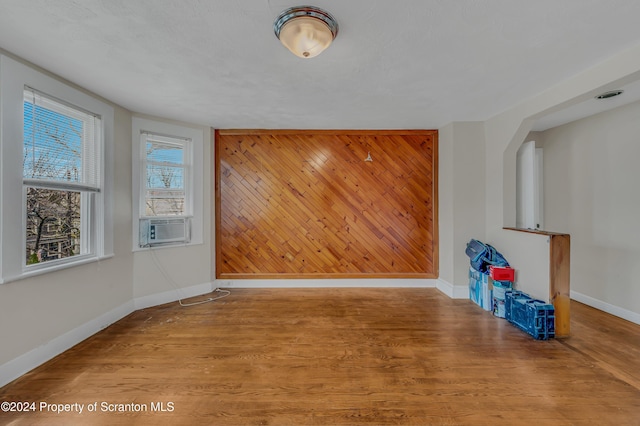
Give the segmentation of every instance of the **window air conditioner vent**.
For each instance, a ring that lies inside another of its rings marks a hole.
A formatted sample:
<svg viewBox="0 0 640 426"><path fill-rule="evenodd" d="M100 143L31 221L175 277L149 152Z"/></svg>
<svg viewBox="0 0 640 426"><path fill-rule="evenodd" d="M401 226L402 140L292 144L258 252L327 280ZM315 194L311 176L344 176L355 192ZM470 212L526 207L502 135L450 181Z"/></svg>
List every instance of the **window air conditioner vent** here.
<svg viewBox="0 0 640 426"><path fill-rule="evenodd" d="M190 218L145 218L140 220L139 232L140 234L139 243L140 247L149 247L157 245L173 243L188 243L190 240Z"/></svg>

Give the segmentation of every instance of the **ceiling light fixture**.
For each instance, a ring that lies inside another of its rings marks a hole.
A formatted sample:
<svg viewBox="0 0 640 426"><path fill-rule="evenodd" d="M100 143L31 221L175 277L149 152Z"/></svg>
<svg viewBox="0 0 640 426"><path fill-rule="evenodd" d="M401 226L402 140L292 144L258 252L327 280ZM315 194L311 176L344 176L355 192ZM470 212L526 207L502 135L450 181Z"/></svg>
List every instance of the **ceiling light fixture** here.
<svg viewBox="0 0 640 426"><path fill-rule="evenodd" d="M317 56L328 47L338 34L338 23L329 13L319 8L311 6L299 6L284 10L278 17L274 23L274 30L275 34L284 46L297 56L303 58L311 58Z"/></svg>

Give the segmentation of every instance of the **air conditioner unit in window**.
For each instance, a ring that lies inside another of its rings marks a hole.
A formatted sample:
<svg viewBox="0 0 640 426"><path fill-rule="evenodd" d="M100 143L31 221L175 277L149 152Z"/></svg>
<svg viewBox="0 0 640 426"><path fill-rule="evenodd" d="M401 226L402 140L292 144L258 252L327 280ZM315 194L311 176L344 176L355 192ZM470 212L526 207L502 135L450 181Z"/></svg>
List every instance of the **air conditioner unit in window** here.
<svg viewBox="0 0 640 426"><path fill-rule="evenodd" d="M139 243L140 247L147 247L164 244L177 243L188 243L190 240L190 218L183 218L148 218L140 219L139 232Z"/></svg>

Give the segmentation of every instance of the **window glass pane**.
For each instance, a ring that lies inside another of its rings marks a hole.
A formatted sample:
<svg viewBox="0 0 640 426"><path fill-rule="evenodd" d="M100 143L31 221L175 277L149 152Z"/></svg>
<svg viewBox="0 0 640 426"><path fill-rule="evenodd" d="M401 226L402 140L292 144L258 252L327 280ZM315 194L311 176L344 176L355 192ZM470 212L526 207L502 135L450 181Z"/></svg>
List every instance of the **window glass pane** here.
<svg viewBox="0 0 640 426"><path fill-rule="evenodd" d="M147 164L147 188L154 189L184 189L184 167L176 167L163 165Z"/></svg>
<svg viewBox="0 0 640 426"><path fill-rule="evenodd" d="M184 205L185 200L184 196L184 192L166 191L153 191L149 190L147 194L146 201L146 207L145 216L168 216L183 215L185 214Z"/></svg>
<svg viewBox="0 0 640 426"><path fill-rule="evenodd" d="M29 265L54 260L67 258L81 253L80 241L81 225L81 192L48 189L32 187L27 187L26 206L26 264Z"/></svg>
<svg viewBox="0 0 640 426"><path fill-rule="evenodd" d="M23 178L78 183L94 186L98 185L98 169L96 139L99 121L97 117L58 102L30 89L24 89L24 104Z"/></svg>
<svg viewBox="0 0 640 426"><path fill-rule="evenodd" d="M143 139L146 165L144 169L145 189L145 197L144 216L174 216L187 214L185 207L187 194L186 184L188 165L185 160L185 154L188 140L151 134L144 134Z"/></svg>
<svg viewBox="0 0 640 426"><path fill-rule="evenodd" d="M146 144L146 154L148 162L170 164L184 164L183 155L184 150L182 144L174 144L166 143L150 140L148 140Z"/></svg>

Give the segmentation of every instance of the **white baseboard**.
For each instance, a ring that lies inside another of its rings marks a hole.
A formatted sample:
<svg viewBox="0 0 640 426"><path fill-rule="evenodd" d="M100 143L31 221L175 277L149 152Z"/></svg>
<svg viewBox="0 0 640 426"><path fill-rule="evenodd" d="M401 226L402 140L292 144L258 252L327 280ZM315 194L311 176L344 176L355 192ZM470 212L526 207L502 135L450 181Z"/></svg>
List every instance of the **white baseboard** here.
<svg viewBox="0 0 640 426"><path fill-rule="evenodd" d="M26 353L0 366L0 388L79 343L89 337L137 310L203 294L209 293L213 290L212 283L211 282L180 289L136 298L62 335L55 338L49 342Z"/></svg>
<svg viewBox="0 0 640 426"><path fill-rule="evenodd" d="M57 337L43 345L32 350L0 366L0 388L33 369L72 347L96 333L133 312L134 310L134 301L130 301L84 324Z"/></svg>
<svg viewBox="0 0 640 426"><path fill-rule="evenodd" d="M150 307L172 302L212 292L214 288L212 283L210 282L183 288L171 290L160 293L135 298L133 302L136 310L144 309Z"/></svg>
<svg viewBox="0 0 640 426"><path fill-rule="evenodd" d="M640 314L599 300L572 290L570 293L570 298L582 303L626 320L640 325Z"/></svg>
<svg viewBox="0 0 640 426"><path fill-rule="evenodd" d="M465 299L469 298L469 285L460 286L456 286L443 279L439 278L437 281L436 288L449 297L453 299Z"/></svg>
<svg viewBox="0 0 640 426"><path fill-rule="evenodd" d="M136 298L62 335L55 338L49 342L26 353L0 366L0 387L7 384L117 321L137 310L159 305L187 298L209 293L215 288L317 288L328 287L332 288L365 287L388 288L437 288L449 297L456 298L468 298L468 290L467 286L454 286L442 279L417 279L310 279L236 280L217 280L213 283L206 283L185 288Z"/></svg>
<svg viewBox="0 0 640 426"><path fill-rule="evenodd" d="M332 288L365 287L388 288L431 288L436 287L437 279L405 278L394 279L384 278L376 278L374 279L221 279L215 281L215 285L220 288Z"/></svg>

